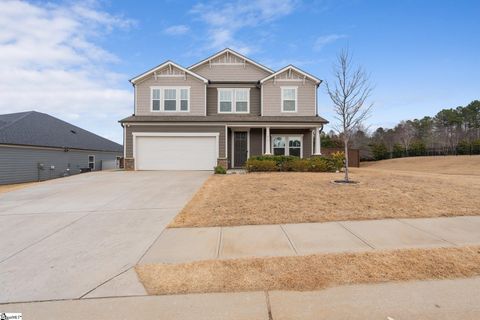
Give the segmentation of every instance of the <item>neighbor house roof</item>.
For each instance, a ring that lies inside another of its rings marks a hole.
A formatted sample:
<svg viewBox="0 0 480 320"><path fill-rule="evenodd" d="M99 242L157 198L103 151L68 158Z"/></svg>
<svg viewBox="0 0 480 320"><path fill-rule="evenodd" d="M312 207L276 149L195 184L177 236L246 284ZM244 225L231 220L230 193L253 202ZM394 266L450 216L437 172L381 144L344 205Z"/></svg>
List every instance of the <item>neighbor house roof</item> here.
<svg viewBox="0 0 480 320"><path fill-rule="evenodd" d="M172 61L169 60L165 62L141 74L129 80L132 83L134 83L140 79L147 75L163 68L166 66L171 65L181 70L186 73L191 75L201 80L205 83L209 83L207 79L194 72L183 67L177 64Z"/></svg>
<svg viewBox="0 0 480 320"><path fill-rule="evenodd" d="M61 120L46 114L34 111L0 115L0 144L46 147L70 148L88 150L121 152L123 148L121 145L83 129Z"/></svg>
<svg viewBox="0 0 480 320"><path fill-rule="evenodd" d="M328 123L328 121L321 117L317 116L266 116L244 115L223 115L201 116L153 116L131 116L118 121L122 123L131 122L249 122L296 123Z"/></svg>
<svg viewBox="0 0 480 320"><path fill-rule="evenodd" d="M318 85L323 81L310 74L292 65L289 65L285 67L266 77L260 80L260 83L263 83L268 80L288 70L293 70L296 72L301 74L307 78L308 78L312 80Z"/></svg>

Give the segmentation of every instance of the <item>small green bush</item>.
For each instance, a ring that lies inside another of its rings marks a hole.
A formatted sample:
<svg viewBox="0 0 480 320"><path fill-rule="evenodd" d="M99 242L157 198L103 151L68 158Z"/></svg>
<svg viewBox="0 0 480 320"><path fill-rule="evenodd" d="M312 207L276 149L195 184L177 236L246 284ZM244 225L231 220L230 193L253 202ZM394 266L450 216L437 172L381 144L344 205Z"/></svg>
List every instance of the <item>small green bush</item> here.
<svg viewBox="0 0 480 320"><path fill-rule="evenodd" d="M345 159L345 153L341 151L338 151L331 154L331 157L334 162L336 171L340 171L343 168Z"/></svg>
<svg viewBox="0 0 480 320"><path fill-rule="evenodd" d="M214 167L214 170L215 174L226 174L226 169L222 166L219 165L219 166Z"/></svg>
<svg viewBox="0 0 480 320"><path fill-rule="evenodd" d="M288 166L285 171L305 172L306 172L310 171L311 167L311 161L308 159L298 159L289 163L288 162Z"/></svg>
<svg viewBox="0 0 480 320"><path fill-rule="evenodd" d="M274 160L264 159L266 160L261 160L250 158L252 159L248 159L246 163L246 167L247 171L252 172L265 172L278 171L278 168L275 161Z"/></svg>
<svg viewBox="0 0 480 320"><path fill-rule="evenodd" d="M328 158L319 157L309 158L310 162L310 171L315 172L335 172L336 170L336 161L332 159Z"/></svg>

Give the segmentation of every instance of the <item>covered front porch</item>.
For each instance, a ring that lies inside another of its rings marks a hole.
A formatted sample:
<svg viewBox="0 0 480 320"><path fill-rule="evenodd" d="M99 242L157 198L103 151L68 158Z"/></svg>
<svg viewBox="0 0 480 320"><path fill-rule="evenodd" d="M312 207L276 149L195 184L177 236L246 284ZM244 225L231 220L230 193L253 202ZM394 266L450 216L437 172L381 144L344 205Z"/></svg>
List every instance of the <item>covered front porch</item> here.
<svg viewBox="0 0 480 320"><path fill-rule="evenodd" d="M268 155L284 155L296 156L302 158L306 158L315 155L321 155L321 150L320 133L323 127L318 125L287 126L287 125L230 125L226 127L226 151L228 168L240 168L244 166L247 159L253 156Z"/></svg>

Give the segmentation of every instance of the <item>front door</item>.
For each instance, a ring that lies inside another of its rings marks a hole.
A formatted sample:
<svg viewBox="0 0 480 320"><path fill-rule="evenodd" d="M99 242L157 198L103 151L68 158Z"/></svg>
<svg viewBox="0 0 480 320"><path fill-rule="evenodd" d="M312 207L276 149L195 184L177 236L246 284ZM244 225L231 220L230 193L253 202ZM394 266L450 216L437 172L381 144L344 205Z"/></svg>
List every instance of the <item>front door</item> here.
<svg viewBox="0 0 480 320"><path fill-rule="evenodd" d="M234 167L242 167L244 166L248 156L248 133L246 132L234 132Z"/></svg>

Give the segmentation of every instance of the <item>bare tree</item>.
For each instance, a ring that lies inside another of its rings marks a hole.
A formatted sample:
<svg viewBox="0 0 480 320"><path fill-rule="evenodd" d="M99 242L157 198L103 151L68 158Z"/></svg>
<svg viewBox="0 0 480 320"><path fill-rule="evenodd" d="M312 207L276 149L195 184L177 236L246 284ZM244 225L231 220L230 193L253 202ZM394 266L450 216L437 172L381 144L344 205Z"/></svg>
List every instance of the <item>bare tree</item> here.
<svg viewBox="0 0 480 320"><path fill-rule="evenodd" d="M368 104L367 101L371 94L373 89L369 81L369 77L362 67L352 67L352 59L348 49L343 49L337 56L337 60L333 67L334 81L330 84L326 82L327 91L334 105L335 118L339 121L335 128L340 134L344 142L345 154L345 181L349 183L348 143L353 134L369 115L374 104Z"/></svg>
<svg viewBox="0 0 480 320"><path fill-rule="evenodd" d="M416 131L414 127L410 121L402 121L396 126L395 130L398 134L398 138L400 143L401 143L404 148L406 156L407 154L408 156L408 151L412 142L412 141L415 137Z"/></svg>

